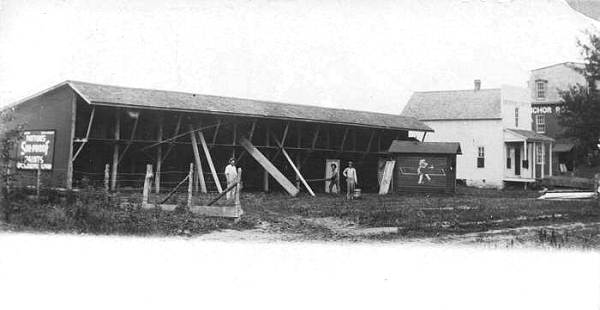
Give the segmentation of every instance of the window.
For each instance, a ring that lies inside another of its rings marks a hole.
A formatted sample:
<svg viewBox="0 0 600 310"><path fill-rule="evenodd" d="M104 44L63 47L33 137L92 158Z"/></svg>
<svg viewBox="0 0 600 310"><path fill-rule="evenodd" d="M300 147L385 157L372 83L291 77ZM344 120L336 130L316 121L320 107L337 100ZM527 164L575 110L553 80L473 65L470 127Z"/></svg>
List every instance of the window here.
<svg viewBox="0 0 600 310"><path fill-rule="evenodd" d="M540 80L538 81L536 81L536 87L537 95L537 99L545 99L546 97L546 92L545 94L546 88L546 81Z"/></svg>
<svg viewBox="0 0 600 310"><path fill-rule="evenodd" d="M477 168L483 168L485 165L485 152L484 147L478 147L478 153L477 164Z"/></svg>
<svg viewBox="0 0 600 310"><path fill-rule="evenodd" d="M545 115L543 114L538 114L540 115L536 115L536 132L541 133L545 133Z"/></svg>
<svg viewBox="0 0 600 310"><path fill-rule="evenodd" d="M519 109L517 106L514 111L515 115L515 127L518 128L519 126Z"/></svg>
<svg viewBox="0 0 600 310"><path fill-rule="evenodd" d="M507 153L506 154L506 167L507 169L511 169L511 165L512 161L511 156L511 150L508 146L506 149Z"/></svg>
<svg viewBox="0 0 600 310"><path fill-rule="evenodd" d="M544 148L542 143L536 145L536 160L537 164L543 164L544 160Z"/></svg>

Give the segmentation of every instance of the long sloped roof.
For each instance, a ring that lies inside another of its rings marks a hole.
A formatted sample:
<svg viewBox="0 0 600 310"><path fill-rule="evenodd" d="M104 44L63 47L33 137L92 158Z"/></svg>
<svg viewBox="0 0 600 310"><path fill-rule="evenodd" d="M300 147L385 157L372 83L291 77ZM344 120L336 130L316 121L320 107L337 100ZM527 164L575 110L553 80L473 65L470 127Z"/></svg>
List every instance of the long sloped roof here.
<svg viewBox="0 0 600 310"><path fill-rule="evenodd" d="M414 92L403 110L402 115L414 117L420 120L483 119L501 119L501 88L496 89L468 90L435 91L421 92Z"/></svg>
<svg viewBox="0 0 600 310"><path fill-rule="evenodd" d="M433 154L462 154L460 143L456 142L422 142L414 141L394 140L387 152L394 153L410 153Z"/></svg>
<svg viewBox="0 0 600 310"><path fill-rule="evenodd" d="M341 124L379 128L424 131L433 131L429 126L412 117L389 114L312 106L308 105L288 104L265 101L207 95L169 91L113 86L74 81L66 81L70 86L90 104L119 106L187 111L229 115L270 118Z"/></svg>

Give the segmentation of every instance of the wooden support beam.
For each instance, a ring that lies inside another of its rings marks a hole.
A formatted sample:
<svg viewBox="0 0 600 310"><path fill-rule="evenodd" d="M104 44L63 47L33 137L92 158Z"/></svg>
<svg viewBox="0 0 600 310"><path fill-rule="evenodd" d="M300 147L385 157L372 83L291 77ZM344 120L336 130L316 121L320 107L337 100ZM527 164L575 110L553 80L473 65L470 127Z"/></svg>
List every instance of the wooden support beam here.
<svg viewBox="0 0 600 310"><path fill-rule="evenodd" d="M425 139L427 132L425 132L427 131L423 132L423 134L421 142L424 142L425 140Z"/></svg>
<svg viewBox="0 0 600 310"><path fill-rule="evenodd" d="M215 128L215 130L213 134L212 143L210 143L214 146L216 143L216 141L219 131L222 121L221 119L218 119L217 124Z"/></svg>
<svg viewBox="0 0 600 310"><path fill-rule="evenodd" d="M187 202L187 206L189 209L192 205L192 194L193 182L194 164L192 163L190 163L189 171L187 179L188 179L188 191ZM192 133L191 136L196 135Z"/></svg>
<svg viewBox="0 0 600 310"><path fill-rule="evenodd" d="M212 158L203 133L204 132L200 131L198 133L199 138L205 154L208 164L209 162L209 167L211 171L212 176L217 188L217 189L220 194L223 190L216 171L214 165Z"/></svg>
<svg viewBox="0 0 600 310"><path fill-rule="evenodd" d="M207 193L207 190L204 178L203 171L201 164L197 142L195 135L195 131L193 129L191 123L189 126L190 138L192 143L192 147L194 155L196 170L199 179L200 185L200 189L202 193ZM193 182L193 176L192 179L190 182Z"/></svg>
<svg viewBox="0 0 600 310"><path fill-rule="evenodd" d="M109 183L110 185L110 164L106 163L108 164L105 164L104 175L104 188L106 193L108 193L110 188Z"/></svg>
<svg viewBox="0 0 600 310"><path fill-rule="evenodd" d="M155 192L156 194L160 193L161 174L162 164L162 145L159 145L157 149L156 157L156 161L155 184ZM163 120L162 113L159 117L158 123L157 136L158 141L162 141L163 135Z"/></svg>
<svg viewBox="0 0 600 310"><path fill-rule="evenodd" d="M353 145L352 150L355 151L357 150L356 145L357 147L357 131L355 128L352 132L352 139Z"/></svg>
<svg viewBox="0 0 600 310"><path fill-rule="evenodd" d="M297 126L297 148L301 148L302 146L301 141L302 139L302 135L301 126L299 123Z"/></svg>
<svg viewBox="0 0 600 310"><path fill-rule="evenodd" d="M116 190L117 182L117 178L119 159L119 152L120 128L120 124L121 112L119 108L115 112L115 116L114 139L117 141L114 143L113 154L112 172L111 179L111 190L114 191Z"/></svg>
<svg viewBox="0 0 600 310"><path fill-rule="evenodd" d="M210 125L195 129L195 130L182 133L166 139L162 140L162 142L153 143L153 144L146 146L140 149L140 151L144 151L145 150L156 146L165 143L169 143L172 141L176 140L176 139L190 134L190 133L199 131L211 128L216 127L216 124L212 125Z"/></svg>
<svg viewBox="0 0 600 310"><path fill-rule="evenodd" d="M254 120L252 123L251 129L249 134L249 138L248 138L252 143L254 133L255 131L257 120ZM246 153L245 150L244 150L240 152L240 154L237 159L236 162L240 162L243 157L245 154Z"/></svg>
<svg viewBox="0 0 600 310"><path fill-rule="evenodd" d="M234 123L233 126L233 131L232 152L232 157L235 157L235 148L237 137L237 130L238 128L237 123Z"/></svg>
<svg viewBox="0 0 600 310"><path fill-rule="evenodd" d="M73 156L72 161L74 162L84 147L87 142L88 141L95 114L95 109L97 108L93 105L92 110L90 116L86 133L84 140L81 143L78 149L74 155Z"/></svg>
<svg viewBox="0 0 600 310"><path fill-rule="evenodd" d="M343 153L344 147L344 146L347 136L349 129L347 126L344 131L344 133L341 144L340 148L340 152L341 150Z"/></svg>
<svg viewBox="0 0 600 310"><path fill-rule="evenodd" d="M315 195L312 189L308 184L294 163L283 146L284 145L280 142L278 140L274 135L273 138L280 148L282 153L293 169L296 173L298 177L307 189L311 196L315 196Z"/></svg>
<svg viewBox="0 0 600 310"><path fill-rule="evenodd" d="M69 142L69 154L67 170L66 181L66 189L71 190L73 186L73 143L75 136L76 123L77 103L77 95L74 91L71 104L71 124Z"/></svg>
<svg viewBox="0 0 600 310"><path fill-rule="evenodd" d="M316 145L317 140L319 136L321 126L319 125L318 124L312 141L311 148L312 149L314 150Z"/></svg>
<svg viewBox="0 0 600 310"><path fill-rule="evenodd" d="M180 130L182 118L182 115L180 114L174 130L174 134L172 135L176 136L178 135ZM166 159L171 152L175 144L174 140L173 140L169 143L169 147L164 155L162 159L162 161L166 160ZM162 138L160 142L159 140L159 143L162 143Z"/></svg>
<svg viewBox="0 0 600 310"><path fill-rule="evenodd" d="M289 128L289 122L287 122L285 127L282 138L281 143L283 145L285 145L285 143L287 136ZM276 154L272 157L272 161L273 161L278 157L281 152L281 148L277 150ZM271 131L268 131L268 135L270 132Z"/></svg>
<svg viewBox="0 0 600 310"><path fill-rule="evenodd" d="M138 114L134 121L133 127L131 131L129 140L128 140L126 145L120 156L118 161L120 162L122 160L128 149L132 143L136 133L139 120L140 116L140 114Z"/></svg>
<svg viewBox="0 0 600 310"><path fill-rule="evenodd" d="M240 138L240 145L265 169L291 196L296 196L299 192L297 188L274 166L250 141L245 138Z"/></svg>
<svg viewBox="0 0 600 310"><path fill-rule="evenodd" d="M369 153L371 148L372 142L374 138L375 134L375 130L372 130L371 133L370 138L369 138L365 152L362 157L361 161L364 160Z"/></svg>

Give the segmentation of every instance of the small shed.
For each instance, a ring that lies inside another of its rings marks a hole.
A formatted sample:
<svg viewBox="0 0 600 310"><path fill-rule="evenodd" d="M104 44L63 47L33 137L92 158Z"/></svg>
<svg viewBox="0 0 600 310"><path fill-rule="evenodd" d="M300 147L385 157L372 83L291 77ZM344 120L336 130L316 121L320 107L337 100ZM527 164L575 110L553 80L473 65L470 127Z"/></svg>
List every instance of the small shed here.
<svg viewBox="0 0 600 310"><path fill-rule="evenodd" d="M393 191L398 192L443 192L454 193L456 182L456 156L462 154L459 142L427 142L394 140L389 149L389 153L395 162L393 176Z"/></svg>

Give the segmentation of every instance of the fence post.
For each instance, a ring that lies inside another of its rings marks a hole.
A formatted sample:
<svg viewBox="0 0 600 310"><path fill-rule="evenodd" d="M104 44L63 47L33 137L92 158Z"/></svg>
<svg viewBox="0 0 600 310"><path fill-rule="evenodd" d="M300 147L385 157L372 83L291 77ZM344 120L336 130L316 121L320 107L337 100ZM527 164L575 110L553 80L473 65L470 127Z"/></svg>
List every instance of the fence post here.
<svg viewBox="0 0 600 310"><path fill-rule="evenodd" d="M237 185L235 191L235 203L236 209L238 206L239 208L241 204L240 201L240 194L242 186L242 170L243 169L239 168L237 170L237 176L238 180Z"/></svg>
<svg viewBox="0 0 600 310"><path fill-rule="evenodd" d="M106 163L108 164L105 164L104 177L104 184L105 192L109 192L110 171L110 164Z"/></svg>
<svg viewBox="0 0 600 310"><path fill-rule="evenodd" d="M192 163L190 163L190 167L188 177L188 190L187 205L189 209L192 205L192 196L194 180L194 164Z"/></svg>
<svg viewBox="0 0 600 310"><path fill-rule="evenodd" d="M146 167L146 173L144 182L143 193L143 197L142 204L147 204L148 202L149 193L151 185L152 173L152 169L153 169L151 164L147 164Z"/></svg>
<svg viewBox="0 0 600 310"><path fill-rule="evenodd" d="M40 195L41 179L41 161L38 161L37 171L36 186L36 198L39 202L40 199Z"/></svg>

